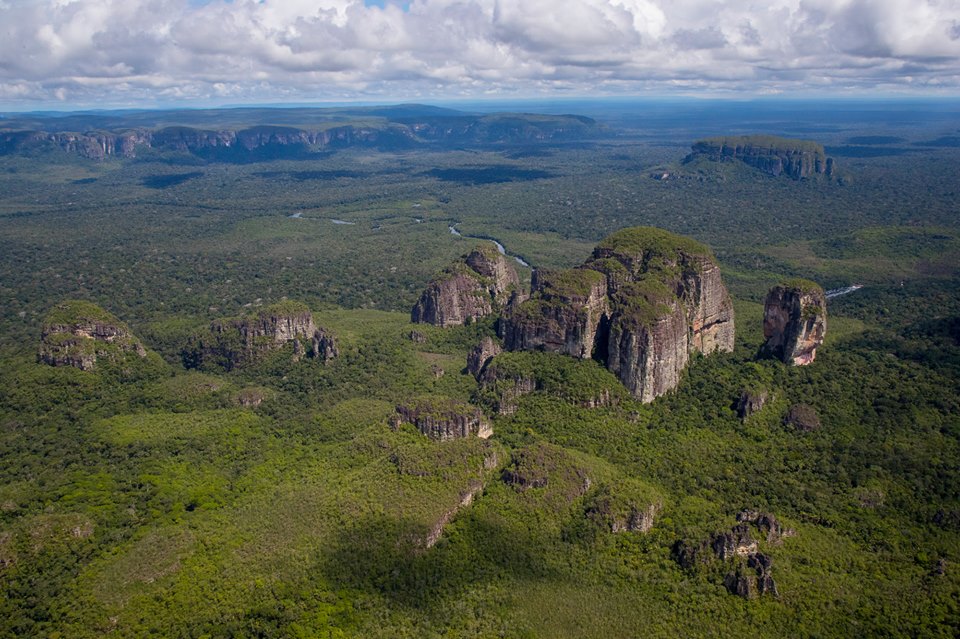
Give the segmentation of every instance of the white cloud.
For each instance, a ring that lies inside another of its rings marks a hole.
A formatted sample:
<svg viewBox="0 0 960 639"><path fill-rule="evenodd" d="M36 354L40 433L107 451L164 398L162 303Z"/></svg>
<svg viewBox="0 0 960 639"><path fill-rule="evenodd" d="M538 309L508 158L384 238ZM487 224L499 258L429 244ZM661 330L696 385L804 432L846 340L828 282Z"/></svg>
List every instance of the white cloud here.
<svg viewBox="0 0 960 639"><path fill-rule="evenodd" d="M393 98L504 94L730 90L763 93L837 88L960 92L960 0L413 0L406 10L394 3L369 8L360 0L217 0L201 3L184 0L0 0L0 100L7 106L48 101L104 105L156 100L300 100L387 97Z"/></svg>

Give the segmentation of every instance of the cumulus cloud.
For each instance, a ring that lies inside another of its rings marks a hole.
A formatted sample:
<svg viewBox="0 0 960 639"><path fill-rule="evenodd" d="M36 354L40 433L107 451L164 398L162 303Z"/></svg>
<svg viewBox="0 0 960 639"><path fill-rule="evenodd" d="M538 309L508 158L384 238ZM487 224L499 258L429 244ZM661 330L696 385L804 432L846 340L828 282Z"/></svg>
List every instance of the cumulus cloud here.
<svg viewBox="0 0 960 639"><path fill-rule="evenodd" d="M891 90L956 92L960 87L960 0L533 0L420 0L378 3L343 0L0 0L0 101L8 106L60 101L75 104L119 105L179 101L193 102L435 98L498 94L502 95L631 93L685 91L850 91Z"/></svg>

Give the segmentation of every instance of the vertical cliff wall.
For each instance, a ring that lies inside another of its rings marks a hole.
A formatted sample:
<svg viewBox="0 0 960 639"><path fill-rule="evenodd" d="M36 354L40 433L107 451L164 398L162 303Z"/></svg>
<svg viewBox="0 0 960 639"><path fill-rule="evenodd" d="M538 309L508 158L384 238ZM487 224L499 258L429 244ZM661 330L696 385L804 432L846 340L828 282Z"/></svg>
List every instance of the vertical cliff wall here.
<svg viewBox="0 0 960 639"><path fill-rule="evenodd" d="M822 344L826 331L826 299L823 289L815 283L805 280L793 280L772 288L768 294L765 303L763 327L765 342L761 349L763 354L793 365L806 365L814 362L817 348Z"/></svg>
<svg viewBox="0 0 960 639"><path fill-rule="evenodd" d="M677 386L692 352L710 353L733 350L735 328L732 303L720 275L719 269L708 248L692 240L650 227L639 227L621 230L602 241L582 267L561 271L535 271L530 299L508 307L498 327L507 350L539 350L561 353L580 358L594 358L604 363L636 397L647 402Z"/></svg>
<svg viewBox="0 0 960 639"><path fill-rule="evenodd" d="M415 323L427 323L442 327L458 325L489 315L501 309L519 287L519 279L513 266L491 243L484 243L462 257L430 282L411 311L411 321Z"/></svg>

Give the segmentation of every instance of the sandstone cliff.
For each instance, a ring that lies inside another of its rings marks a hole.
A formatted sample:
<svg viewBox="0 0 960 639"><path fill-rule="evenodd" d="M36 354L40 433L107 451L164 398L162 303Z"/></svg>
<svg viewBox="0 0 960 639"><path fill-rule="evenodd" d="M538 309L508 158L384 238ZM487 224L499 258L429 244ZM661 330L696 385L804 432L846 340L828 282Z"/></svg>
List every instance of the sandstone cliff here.
<svg viewBox="0 0 960 639"><path fill-rule="evenodd" d="M739 161L774 176L786 175L796 180L810 178L820 175L833 176L833 159L826 156L823 146L814 142L776 137L767 135L748 135L711 138L699 141L692 145L692 152L684 160L685 164L700 158L706 158L713 161Z"/></svg>
<svg viewBox="0 0 960 639"><path fill-rule="evenodd" d="M492 244L486 243L478 246L442 272L430 282L411 312L411 321L415 323L427 323L443 327L458 325L492 314L505 306L511 295L519 286L519 279L515 270L506 257L500 254Z"/></svg>
<svg viewBox="0 0 960 639"><path fill-rule="evenodd" d="M563 271L535 270L530 300L509 307L498 326L507 350L539 350L599 360L638 398L648 402L676 386L692 352L710 353L734 349L734 310L714 259L706 247L691 240L649 226L621 230L602 241L582 267Z"/></svg>
<svg viewBox="0 0 960 639"><path fill-rule="evenodd" d="M44 321L38 355L38 361L54 366L71 366L87 371L95 369L98 359L118 360L129 354L142 358L146 357L146 350L126 325L110 313L90 302L79 300L69 300L59 304L50 311Z"/></svg>
<svg viewBox="0 0 960 639"><path fill-rule="evenodd" d="M254 314L239 318L216 320L211 323L208 333L198 338L185 353L185 363L189 366L198 367L206 363L218 365L228 370L256 362L264 355L289 343L293 344L294 358L298 359L304 355L326 361L337 357L338 352L335 340L331 334L324 329L316 326L309 308L300 302L285 301L267 307Z"/></svg>
<svg viewBox="0 0 960 639"><path fill-rule="evenodd" d="M422 433L432 439L439 441L474 436L485 439L492 435L492 426L480 410L476 407L461 401L443 397L424 397L396 406L397 413L392 422L394 429L404 423L412 424Z"/></svg>
<svg viewBox="0 0 960 639"><path fill-rule="evenodd" d="M793 365L806 365L812 363L816 356L816 349L822 344L826 330L826 299L823 289L815 283L805 280L793 280L770 289L765 302L763 332L766 341L760 350L763 354Z"/></svg>
<svg viewBox="0 0 960 639"><path fill-rule="evenodd" d="M485 337L481 342L474 347L468 355L467 362L467 370L471 374L479 381L487 365L491 359L502 352L502 347L498 342L489 337Z"/></svg>

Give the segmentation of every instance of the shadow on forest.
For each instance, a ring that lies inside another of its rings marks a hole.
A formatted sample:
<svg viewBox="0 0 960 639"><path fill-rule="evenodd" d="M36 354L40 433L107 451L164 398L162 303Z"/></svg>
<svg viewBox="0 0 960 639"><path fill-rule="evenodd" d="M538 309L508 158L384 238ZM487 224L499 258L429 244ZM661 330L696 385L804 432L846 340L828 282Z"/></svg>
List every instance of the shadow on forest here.
<svg viewBox="0 0 960 639"><path fill-rule="evenodd" d="M473 185L499 183L515 181L528 181L551 178L557 176L553 173L537 169L525 169L506 166L492 166L480 168L465 168L433 169L421 174L445 181L468 185Z"/></svg>
<svg viewBox="0 0 960 639"><path fill-rule="evenodd" d="M433 548L424 548L421 542L427 532L422 526L403 518L394 518L384 514L371 515L358 520L343 530L334 544L320 559L320 568L339 587L355 589L388 598L395 604L423 611L456 598L469 587L499 579L559 578L555 571L546 564L542 541L512 527L510 529L465 513L466 524L451 536L441 538Z"/></svg>

